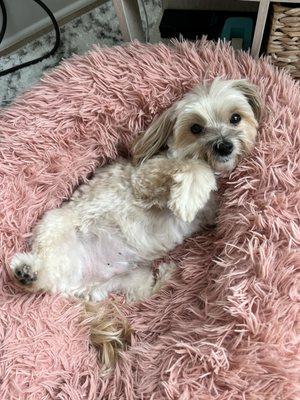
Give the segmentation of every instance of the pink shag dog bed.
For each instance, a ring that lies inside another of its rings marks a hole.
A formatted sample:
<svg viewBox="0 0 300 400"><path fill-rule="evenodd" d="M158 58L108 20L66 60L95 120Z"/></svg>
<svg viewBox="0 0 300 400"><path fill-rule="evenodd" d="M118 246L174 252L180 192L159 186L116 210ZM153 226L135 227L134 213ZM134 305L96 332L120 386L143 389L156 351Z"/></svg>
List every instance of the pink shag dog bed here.
<svg viewBox="0 0 300 400"><path fill-rule="evenodd" d="M297 397L299 372L296 323L298 308L296 271L299 266L299 147L299 86L287 75L274 69L266 60L255 61L246 53L235 54L229 46L203 41L196 43L175 43L171 48L161 44L150 46L134 43L124 47L97 49L82 57L74 57L43 78L42 82L1 113L0 122L1 247L0 330L1 343L0 398L4 400L89 399L166 399L197 400L222 399L289 400ZM14 286L7 271L13 253L26 247L30 239L31 228L46 210L60 205L93 170L127 149L133 137L145 128L155 116L177 99L196 83L212 79L217 76L232 78L246 77L258 86L265 105L256 150L220 185L221 201L218 227L215 232L191 238L169 256L179 267L168 286L158 294L141 304L123 305L124 312L135 329L130 349L123 353L116 368L110 375L103 377L97 364L97 351L89 346L88 328L80 323L81 306L74 301L63 299L58 296L26 294Z"/></svg>

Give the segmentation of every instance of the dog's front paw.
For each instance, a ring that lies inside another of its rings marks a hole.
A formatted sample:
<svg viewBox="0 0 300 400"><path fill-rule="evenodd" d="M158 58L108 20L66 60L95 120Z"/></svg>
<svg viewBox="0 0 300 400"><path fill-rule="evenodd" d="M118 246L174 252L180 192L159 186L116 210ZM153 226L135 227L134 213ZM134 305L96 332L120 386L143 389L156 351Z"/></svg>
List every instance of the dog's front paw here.
<svg viewBox="0 0 300 400"><path fill-rule="evenodd" d="M37 272L33 270L32 264L33 260L33 256L29 254L24 253L20 253L15 256L12 261L11 266L14 276L17 281L23 285L32 285L37 279Z"/></svg>
<svg viewBox="0 0 300 400"><path fill-rule="evenodd" d="M178 172L173 178L174 179L174 183L171 189L170 199L168 203L168 207L176 216L184 221L189 223L193 221L199 211L205 207L211 195L211 192L217 189L216 180L214 173L206 163L202 162L195 162L190 164L186 170Z"/></svg>

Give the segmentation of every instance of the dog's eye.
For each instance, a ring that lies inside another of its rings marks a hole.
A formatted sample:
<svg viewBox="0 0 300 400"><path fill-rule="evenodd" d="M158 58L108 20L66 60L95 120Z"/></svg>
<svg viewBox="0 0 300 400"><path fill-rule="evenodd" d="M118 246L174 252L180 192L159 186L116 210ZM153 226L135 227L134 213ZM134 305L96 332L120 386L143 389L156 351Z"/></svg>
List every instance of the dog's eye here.
<svg viewBox="0 0 300 400"><path fill-rule="evenodd" d="M230 122L231 124L236 125L241 121L241 116L239 114L235 113L231 115Z"/></svg>
<svg viewBox="0 0 300 400"><path fill-rule="evenodd" d="M190 129L193 134L198 134L202 133L204 128L198 124L193 124Z"/></svg>

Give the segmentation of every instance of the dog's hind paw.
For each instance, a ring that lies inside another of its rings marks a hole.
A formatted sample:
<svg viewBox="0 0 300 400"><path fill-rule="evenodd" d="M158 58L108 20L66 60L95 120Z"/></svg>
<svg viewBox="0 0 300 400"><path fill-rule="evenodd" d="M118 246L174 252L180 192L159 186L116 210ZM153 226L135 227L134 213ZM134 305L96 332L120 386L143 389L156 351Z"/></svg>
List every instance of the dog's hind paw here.
<svg viewBox="0 0 300 400"><path fill-rule="evenodd" d="M22 265L21 265L14 270L14 273L16 278L21 284L25 285L29 285L33 283L33 282L37 280L37 273L32 271L31 267L25 264L24 264Z"/></svg>
<svg viewBox="0 0 300 400"><path fill-rule="evenodd" d="M159 265L158 272L158 276L157 278L164 282L170 279L171 276L173 272L177 267L173 262L169 263L162 263Z"/></svg>
<svg viewBox="0 0 300 400"><path fill-rule="evenodd" d="M24 253L20 253L15 256L12 261L11 266L14 276L17 281L23 285L30 285L34 283L37 279L37 272L34 271L31 264L32 262L32 255Z"/></svg>
<svg viewBox="0 0 300 400"><path fill-rule="evenodd" d="M161 263L159 266L157 275L156 282L153 288L153 293L154 293L161 289L162 286L170 279L172 275L174 270L176 269L176 265L173 263Z"/></svg>

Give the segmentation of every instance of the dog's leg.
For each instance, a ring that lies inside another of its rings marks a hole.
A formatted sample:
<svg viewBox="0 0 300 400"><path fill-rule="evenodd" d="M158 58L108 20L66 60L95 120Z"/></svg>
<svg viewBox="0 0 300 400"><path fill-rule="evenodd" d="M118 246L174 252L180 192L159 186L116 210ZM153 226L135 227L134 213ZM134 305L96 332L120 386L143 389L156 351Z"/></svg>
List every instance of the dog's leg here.
<svg viewBox="0 0 300 400"><path fill-rule="evenodd" d="M104 283L100 285L93 288L90 293L89 299L94 302L103 300L109 293L114 292L123 293L128 301L136 301L144 299L148 297L152 294L152 290L154 285L154 278L152 272L151 265L147 266L137 266L127 273L116 276Z"/></svg>
<svg viewBox="0 0 300 400"><path fill-rule="evenodd" d="M131 182L136 202L140 207L146 208L150 208L154 206L160 208L165 208L168 202L172 183L172 174L177 163L173 160L158 157L146 161L145 163L137 167L132 176Z"/></svg>
<svg viewBox="0 0 300 400"><path fill-rule="evenodd" d="M145 299L151 296L154 284L154 278L152 270L151 265L145 265L143 266L138 266L128 273L124 278L120 278L120 290L124 292L128 301L137 301Z"/></svg>
<svg viewBox="0 0 300 400"><path fill-rule="evenodd" d="M172 272L175 268L175 264L166 264L162 263L159 268L156 280L155 280L151 266L151 264L147 265L139 266L133 269L128 273L114 278L110 281L96 287L90 292L90 301L99 301L103 299L111 292L115 292L124 293L127 300L131 302L144 300L157 292L170 277Z"/></svg>
<svg viewBox="0 0 300 400"><path fill-rule="evenodd" d="M140 266L135 269L124 278L122 280L123 291L125 292L127 300L132 301L138 301L143 300L149 297L153 294L160 290L161 288L170 277L173 271L176 267L174 263L168 264L162 263L159 267L157 276L155 281L152 270L151 265L142 267Z"/></svg>
<svg viewBox="0 0 300 400"><path fill-rule="evenodd" d="M161 157L157 157L147 161L138 168L133 175L132 180L133 191L138 204L142 207L149 208L155 206L162 208L168 207L176 216L186 222L192 222L195 218L198 212L203 209L209 200L213 191L217 189L215 176L208 164L200 160L186 160L168 159Z"/></svg>
<svg viewBox="0 0 300 400"><path fill-rule="evenodd" d="M11 264L11 268L15 278L19 284L27 286L28 285L32 286L37 279L37 272L35 262L35 258L34 254L30 253L17 253L13 258Z"/></svg>
<svg viewBox="0 0 300 400"><path fill-rule="evenodd" d="M79 246L76 242L76 232L72 212L64 208L49 211L44 216L35 229L31 253L17 253L13 258L11 264L11 268L16 281L30 291L44 290L48 290L52 292L60 291L67 294L76 287L81 278L80 271L78 264L80 258L78 256Z"/></svg>
<svg viewBox="0 0 300 400"><path fill-rule="evenodd" d="M215 175L209 166L205 162L199 161L189 160L173 174L173 183L170 190L170 197L168 203L169 209L179 218L186 222L193 222L199 211L203 210L210 198L213 191L217 190Z"/></svg>
<svg viewBox="0 0 300 400"><path fill-rule="evenodd" d="M159 291L171 277L173 273L177 266L173 263L161 263L159 266L156 281L154 287L153 285L152 293L155 293Z"/></svg>

